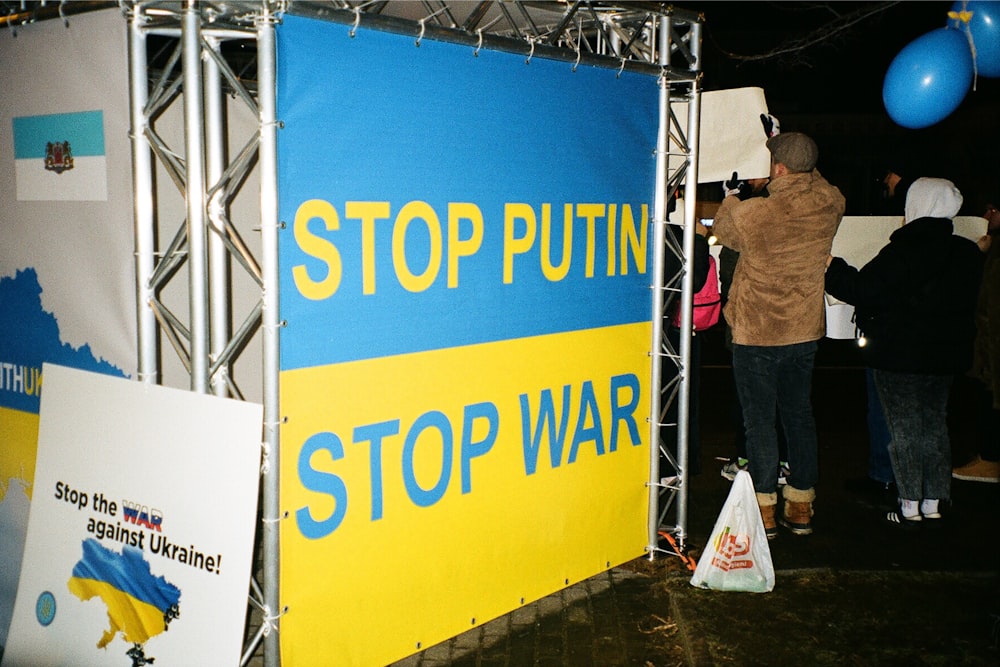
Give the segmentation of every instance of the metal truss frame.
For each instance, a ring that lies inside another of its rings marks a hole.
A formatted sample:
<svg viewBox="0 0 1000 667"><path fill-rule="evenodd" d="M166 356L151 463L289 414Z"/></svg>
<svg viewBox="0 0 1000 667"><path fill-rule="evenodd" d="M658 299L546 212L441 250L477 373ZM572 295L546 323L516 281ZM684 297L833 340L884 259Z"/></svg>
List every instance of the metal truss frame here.
<svg viewBox="0 0 1000 667"><path fill-rule="evenodd" d="M285 12L414 36L415 40L434 39L549 59L657 75L660 113L656 155L656 187L651 225L654 247L651 304L653 319L650 364L653 392L649 423L651 443L649 487L648 556L683 550L686 536L687 493L688 371L690 356L692 278L688 269L693 249L701 78L700 65L702 15L661 3L444 1L404 2L294 2L270 0L239 2L139 0L121 3L129 22L129 65L136 257L139 379L150 384L160 381L161 341L165 337L189 374L191 391L243 398L229 370L252 337L261 332L263 405L260 530L256 549L262 567L249 586L251 612L262 620L248 636L241 664L246 664L262 646L265 666L280 665L277 631L282 613L279 596L278 376L279 360L276 135L274 26ZM260 182L261 259L254 258L230 219L229 205L255 168ZM166 228L155 212L159 185L153 175L156 159L184 199L186 216L162 251L156 247L157 231ZM224 95L244 103L258 118L256 131L233 156L226 150ZM182 103L184 122L183 146L170 146L157 130L159 114L170 104ZM250 277L261 296L249 313L231 313L234 274ZM187 279L187 313L171 310L160 297L165 286L183 271ZM680 307L682 334L679 349L672 348L664 328L664 313ZM681 222L669 222L667 204L683 188L686 194ZM150 36L170 43L164 59L151 58ZM666 424L664 415L677 403L678 423ZM667 227L673 223L684 227L680 244ZM677 536L670 549L659 546L664 535ZM677 101L687 104L684 118L673 113ZM661 430L677 435L661 439Z"/></svg>
<svg viewBox="0 0 1000 667"><path fill-rule="evenodd" d="M252 615L261 621L244 648L241 664L247 663L263 641L265 651L278 665L277 624L278 483L277 448L278 301L274 35L275 7L270 3L243 3L223 14L211 2L137 2L126 7L129 24L130 102L135 219L139 379L155 384L160 376L160 337L167 339L189 374L191 391L244 398L231 373L232 364L253 336L261 331L263 343L262 382L263 392L261 523L256 553L260 553L261 572L252 578L249 594ZM255 258L230 218L230 205L255 167L259 171L261 260ZM153 160L157 159L185 201L186 216L162 252L156 246L157 230L166 227L156 216L156 199L162 195L154 178ZM258 120L257 128L233 155L229 155L224 97L228 95L246 106ZM183 146L170 146L156 125L164 110L178 101L183 106ZM233 328L232 293L238 276L249 278L261 297ZM165 286L187 268L187 314L173 310L160 298ZM231 56L227 58L223 45L235 43L251 46L256 67L248 81L240 76ZM167 45L165 60L152 63L148 41L154 36Z"/></svg>

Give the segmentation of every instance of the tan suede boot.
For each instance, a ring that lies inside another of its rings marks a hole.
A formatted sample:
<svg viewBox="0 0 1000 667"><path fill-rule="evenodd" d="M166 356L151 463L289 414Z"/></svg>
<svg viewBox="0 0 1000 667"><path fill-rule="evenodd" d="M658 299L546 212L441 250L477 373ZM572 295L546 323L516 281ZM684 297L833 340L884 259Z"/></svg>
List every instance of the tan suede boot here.
<svg viewBox="0 0 1000 667"><path fill-rule="evenodd" d="M802 490L786 485L783 489L783 496L785 500L783 513L780 523L796 535L808 535L812 533L811 518L813 514L812 502L815 498L815 489Z"/></svg>
<svg viewBox="0 0 1000 667"><path fill-rule="evenodd" d="M760 510L767 539L771 540L777 537L778 532L776 520L777 493L756 493L757 500Z"/></svg>

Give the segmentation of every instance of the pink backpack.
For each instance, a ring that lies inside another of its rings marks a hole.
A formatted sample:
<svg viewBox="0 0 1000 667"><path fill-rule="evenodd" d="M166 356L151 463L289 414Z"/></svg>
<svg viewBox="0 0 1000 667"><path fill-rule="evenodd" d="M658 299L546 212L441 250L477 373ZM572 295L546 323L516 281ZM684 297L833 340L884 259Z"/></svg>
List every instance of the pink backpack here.
<svg viewBox="0 0 1000 667"><path fill-rule="evenodd" d="M718 323L721 310L721 295L719 291L719 284L715 256L709 255L709 265L708 274L704 286L693 296L693 331L703 331ZM680 328L680 308L675 311L672 323L675 328Z"/></svg>

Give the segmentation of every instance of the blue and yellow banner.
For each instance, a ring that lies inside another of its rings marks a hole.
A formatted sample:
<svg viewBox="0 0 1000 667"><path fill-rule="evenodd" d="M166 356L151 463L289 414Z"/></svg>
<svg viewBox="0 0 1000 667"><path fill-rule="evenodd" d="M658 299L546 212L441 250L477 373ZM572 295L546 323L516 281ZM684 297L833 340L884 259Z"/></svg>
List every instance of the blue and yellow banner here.
<svg viewBox="0 0 1000 667"><path fill-rule="evenodd" d="M651 211L657 119L657 82L649 77L499 53L363 29L350 38L349 27L288 15L278 27L278 150L281 295L281 505L287 516L281 531L282 664L386 664L641 554L646 544L651 293Z"/></svg>

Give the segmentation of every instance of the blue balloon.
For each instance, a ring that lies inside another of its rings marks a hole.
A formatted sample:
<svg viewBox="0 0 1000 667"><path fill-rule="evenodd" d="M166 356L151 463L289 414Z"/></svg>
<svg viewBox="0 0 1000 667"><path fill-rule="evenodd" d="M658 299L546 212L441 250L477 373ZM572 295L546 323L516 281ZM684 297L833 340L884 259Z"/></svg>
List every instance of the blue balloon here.
<svg viewBox="0 0 1000 667"><path fill-rule="evenodd" d="M975 48L975 64L978 75L986 77L1000 77L1000 2L972 1L965 2L957 1L952 5L951 12L960 12L965 10L973 14L967 25L968 32L972 38ZM959 19L949 19L946 26L966 31L966 23Z"/></svg>
<svg viewBox="0 0 1000 667"><path fill-rule="evenodd" d="M940 27L914 40L900 51L890 64L883 81L883 101L888 114L897 124L910 129L924 128L943 120L959 106L972 86L973 62L966 35L963 31Z"/></svg>

